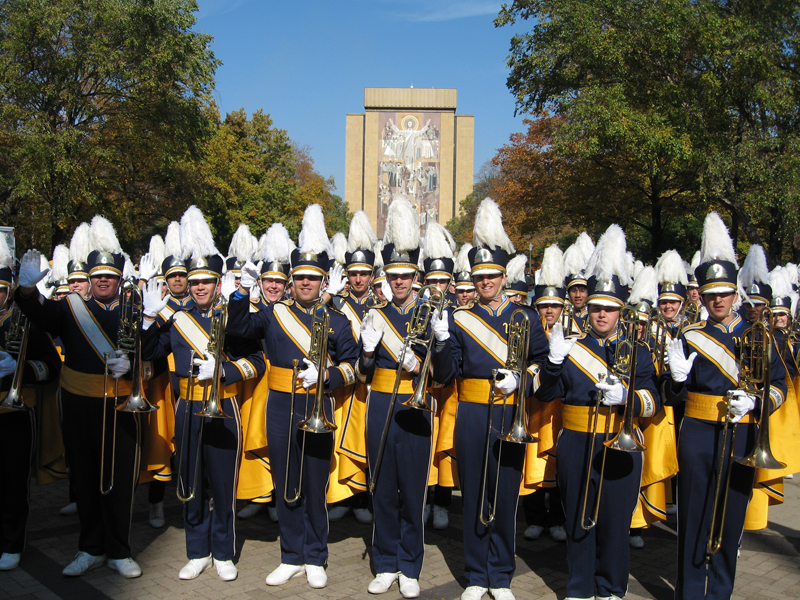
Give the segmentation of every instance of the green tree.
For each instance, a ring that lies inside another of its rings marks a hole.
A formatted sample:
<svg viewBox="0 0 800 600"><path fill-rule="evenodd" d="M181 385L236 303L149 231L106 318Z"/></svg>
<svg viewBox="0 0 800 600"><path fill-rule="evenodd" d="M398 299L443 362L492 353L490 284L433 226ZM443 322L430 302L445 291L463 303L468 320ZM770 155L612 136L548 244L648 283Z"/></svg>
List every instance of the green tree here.
<svg viewBox="0 0 800 600"><path fill-rule="evenodd" d="M44 249L64 241L77 223L100 211L116 221L122 241L136 237L165 209L176 203L179 191L171 186L171 172L179 161L199 157L211 130L204 106L211 92L218 63L210 49L211 37L194 31L196 3L192 0L6 0L0 4L0 181L0 208L5 223L18 227L21 247L35 245Z"/></svg>

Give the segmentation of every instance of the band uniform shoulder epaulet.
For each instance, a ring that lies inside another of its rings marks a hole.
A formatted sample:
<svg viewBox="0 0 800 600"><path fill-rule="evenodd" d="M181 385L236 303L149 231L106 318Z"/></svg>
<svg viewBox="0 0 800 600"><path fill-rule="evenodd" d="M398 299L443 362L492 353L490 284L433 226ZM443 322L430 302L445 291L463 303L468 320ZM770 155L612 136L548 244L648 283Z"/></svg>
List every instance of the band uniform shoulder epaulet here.
<svg viewBox="0 0 800 600"><path fill-rule="evenodd" d="M706 326L706 321L704 320L691 325L689 325L682 329L679 333L684 333L684 334L689 331L702 329Z"/></svg>
<svg viewBox="0 0 800 600"><path fill-rule="evenodd" d="M378 303L371 306L370 306L368 310L373 308L377 309L382 308L388 305L388 302L384 300Z"/></svg>
<svg viewBox="0 0 800 600"><path fill-rule="evenodd" d="M466 304L461 306L457 306L452 309L454 313L458 311L471 309L470 308L473 306L474 302L475 301L471 301Z"/></svg>
<svg viewBox="0 0 800 600"><path fill-rule="evenodd" d="M287 299L282 299L277 302L288 306L292 306L295 302L294 298L285 298Z"/></svg>

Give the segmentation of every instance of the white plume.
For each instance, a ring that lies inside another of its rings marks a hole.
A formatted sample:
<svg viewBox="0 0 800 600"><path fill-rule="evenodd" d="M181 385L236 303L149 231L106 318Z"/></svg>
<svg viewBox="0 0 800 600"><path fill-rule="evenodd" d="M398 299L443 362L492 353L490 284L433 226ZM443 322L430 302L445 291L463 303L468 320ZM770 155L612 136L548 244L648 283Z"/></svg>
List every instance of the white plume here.
<svg viewBox="0 0 800 600"><path fill-rule="evenodd" d="M168 226L165 238L165 244L164 251L165 257L170 256L181 257L182 253L181 244L181 237L180 224L176 221L172 221Z"/></svg>
<svg viewBox="0 0 800 600"><path fill-rule="evenodd" d="M643 268L634 281L628 303L633 305L643 300L649 301L653 306L656 304L658 296L658 282L656 268L648 266Z"/></svg>
<svg viewBox="0 0 800 600"><path fill-rule="evenodd" d="M402 196L395 197L389 207L385 228L384 244L393 244L397 252L406 252L420 247L420 239L418 215L408 199Z"/></svg>
<svg viewBox="0 0 800 600"><path fill-rule="evenodd" d="M504 230L502 220L502 214L498 205L491 198L487 197L481 203L477 209L473 234L473 244L479 247L483 246L493 250L495 247L499 247L506 251L509 255L515 252L514 246Z"/></svg>
<svg viewBox="0 0 800 600"><path fill-rule="evenodd" d="M527 255L523 254L519 254L509 260L506 267L507 281L509 285L520 281L525 281L525 269L527 261Z"/></svg>
<svg viewBox="0 0 800 600"><path fill-rule="evenodd" d="M454 272L459 273L463 272L470 273L470 266L468 256L468 252L474 247L469 243L462 244L462 246L454 262Z"/></svg>
<svg viewBox="0 0 800 600"><path fill-rule="evenodd" d="M591 255L594 250L594 245L586 232L582 232L578 237L574 243L564 252L564 266L566 275L576 275L585 269ZM584 253L590 248L588 254Z"/></svg>
<svg viewBox="0 0 800 600"><path fill-rule="evenodd" d="M311 204L306 209L303 217L301 230L298 241L298 245L302 253L307 253L318 254L326 252L329 258L333 258L334 254L325 227L324 216L320 204Z"/></svg>
<svg viewBox="0 0 800 600"><path fill-rule="evenodd" d="M52 269L50 275L50 280L54 283L64 280L68 278L68 272L69 252L68 247L62 244L55 247L53 252Z"/></svg>
<svg viewBox="0 0 800 600"><path fill-rule="evenodd" d="M633 275L634 281L638 275L642 270L645 266L640 260L636 260L633 267Z"/></svg>
<svg viewBox="0 0 800 600"><path fill-rule="evenodd" d="M539 283L546 286L561 287L564 283L564 256L557 244L553 244L545 249L540 270Z"/></svg>
<svg viewBox="0 0 800 600"><path fill-rule="evenodd" d="M800 284L800 272L797 265L793 263L788 263L785 267L786 273L789 280L791 284L796 285Z"/></svg>
<svg viewBox="0 0 800 600"><path fill-rule="evenodd" d="M682 283L685 287L688 283L688 279L684 262L679 253L674 250L667 250L658 260L656 266L656 270L659 283Z"/></svg>
<svg viewBox="0 0 800 600"><path fill-rule="evenodd" d="M154 261L155 265L160 266L165 257L165 244L163 238L159 235L155 235L151 237L148 252Z"/></svg>
<svg viewBox="0 0 800 600"><path fill-rule="evenodd" d="M358 248L369 250L373 248L378 240L367 215L364 211L355 211L349 227L347 247L347 252L354 253Z"/></svg>
<svg viewBox="0 0 800 600"><path fill-rule="evenodd" d="M621 285L628 286L632 280L631 276L632 266L626 254L626 240L624 232L619 225L612 224L601 237L593 253L588 262L585 275L587 279L593 275L600 280L609 280L614 274L618 277Z"/></svg>
<svg viewBox="0 0 800 600"><path fill-rule="evenodd" d="M346 258L345 254L347 250L348 241L344 234L340 232L336 232L331 239L331 245L333 249L333 257L335 261L341 265L346 265Z"/></svg>
<svg viewBox="0 0 800 600"><path fill-rule="evenodd" d="M236 257L236 260L243 263L251 258L257 249L257 241L251 233L248 225L243 223L238 226L233 236L228 251L228 257Z"/></svg>
<svg viewBox="0 0 800 600"><path fill-rule="evenodd" d="M442 230L443 229L452 253L451 256L454 256L456 251L457 245L453 237L446 227L442 226Z"/></svg>
<svg viewBox="0 0 800 600"><path fill-rule="evenodd" d="M90 241L91 247L95 250L109 252L115 254L120 254L122 250L117 238L115 230L112 224L104 217L97 215L92 220L90 226Z"/></svg>
<svg viewBox="0 0 800 600"><path fill-rule="evenodd" d="M595 249L595 245L592 240L588 233L584 231L577 238L574 244L578 246L584 258L584 263L588 262L588 261Z"/></svg>
<svg viewBox="0 0 800 600"><path fill-rule="evenodd" d="M699 265L701 261L701 253L698 249L695 253L690 264L691 272L693 273L694 271Z"/></svg>
<svg viewBox="0 0 800 600"><path fill-rule="evenodd" d="M738 268L733 242L730 237L727 227L719 215L715 212L712 212L707 215L705 220L701 248L701 255L700 262L705 263L714 260L722 260L731 262Z"/></svg>
<svg viewBox="0 0 800 600"><path fill-rule="evenodd" d="M430 221L426 229L425 237L423 241L423 251L426 258L434 259L443 258L453 258L453 250L448 239L449 234L443 226L436 222Z"/></svg>
<svg viewBox="0 0 800 600"><path fill-rule="evenodd" d="M219 254L214 242L210 228L205 218L198 206L192 205L185 212L180 221L180 236L182 247L182 256L183 260Z"/></svg>
<svg viewBox="0 0 800 600"><path fill-rule="evenodd" d="M746 289L754 283L767 283L769 280L769 272L766 255L762 246L754 243L750 248L746 258L738 275L738 284Z"/></svg>
<svg viewBox="0 0 800 600"><path fill-rule="evenodd" d="M40 271L46 271L47 273L44 278L48 278L51 268L49 261L46 255L42 253L40 256Z"/></svg>
<svg viewBox="0 0 800 600"><path fill-rule="evenodd" d="M137 277L137 273L135 268L128 254L123 252L124 259L123 272L122 276L124 280L132 277L135 278Z"/></svg>
<svg viewBox="0 0 800 600"><path fill-rule="evenodd" d="M376 274L379 269L381 269L384 267L383 257L381 252L384 246L383 240L378 239L374 246L375 262L374 267Z"/></svg>
<svg viewBox="0 0 800 600"><path fill-rule="evenodd" d="M14 266L14 258L11 254L7 241L5 234L0 234L0 267L5 268L9 268L13 270Z"/></svg>
<svg viewBox="0 0 800 600"><path fill-rule="evenodd" d="M74 232L69 247L69 260L76 261L83 263L87 261L88 255L91 251L90 244L90 228L88 223L81 223Z"/></svg>
<svg viewBox="0 0 800 600"><path fill-rule="evenodd" d="M791 283L789 279L789 275L784 267L778 266L770 272L769 280L769 284L772 290L772 294L774 298L781 298L791 296L793 292Z"/></svg>

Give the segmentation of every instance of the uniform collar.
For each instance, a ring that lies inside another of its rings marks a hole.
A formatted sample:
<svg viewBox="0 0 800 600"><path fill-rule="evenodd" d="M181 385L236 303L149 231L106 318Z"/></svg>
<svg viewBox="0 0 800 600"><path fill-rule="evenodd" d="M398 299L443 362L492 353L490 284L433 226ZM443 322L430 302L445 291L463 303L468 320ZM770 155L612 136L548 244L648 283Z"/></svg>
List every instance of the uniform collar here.
<svg viewBox="0 0 800 600"><path fill-rule="evenodd" d="M589 327L587 333L587 338L593 340L601 347L605 347L617 342L620 338L618 330L613 332L608 338L604 339L597 335L591 327Z"/></svg>
<svg viewBox="0 0 800 600"><path fill-rule="evenodd" d="M119 299L117 299L108 304L106 304L94 298L90 299L95 302L95 304L103 310L107 311L111 311L119 307Z"/></svg>
<svg viewBox="0 0 800 600"><path fill-rule="evenodd" d="M415 299L407 304L404 308L399 307L399 306L392 302L388 303L388 305L394 308L398 314L406 315L412 312L416 306L418 301L419 300Z"/></svg>
<svg viewBox="0 0 800 600"><path fill-rule="evenodd" d="M312 313L314 305L310 306L312 307L306 308L301 305L295 300L293 304L294 307L299 311L310 316Z"/></svg>
<svg viewBox="0 0 800 600"><path fill-rule="evenodd" d="M714 327L725 333L729 334L736 330L744 321L742 320L741 316L737 314L733 320L727 325L720 323L715 321L709 317L708 322L710 324Z"/></svg>
<svg viewBox="0 0 800 600"><path fill-rule="evenodd" d="M368 301L370 295L371 294L367 293L360 299L356 297L351 293L353 292L348 292L347 297L351 298L355 304L359 305L364 304Z"/></svg>
<svg viewBox="0 0 800 600"><path fill-rule="evenodd" d="M501 303L497 309L493 309L479 300L474 305L482 309L494 317L496 317L503 313L506 308L511 304L509 298L504 294L503 294Z"/></svg>

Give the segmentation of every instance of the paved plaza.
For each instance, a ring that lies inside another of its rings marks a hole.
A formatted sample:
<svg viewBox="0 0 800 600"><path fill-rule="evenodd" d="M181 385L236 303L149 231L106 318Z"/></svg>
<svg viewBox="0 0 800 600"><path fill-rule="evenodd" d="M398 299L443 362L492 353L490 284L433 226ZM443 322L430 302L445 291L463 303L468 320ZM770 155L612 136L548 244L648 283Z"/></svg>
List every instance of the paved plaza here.
<svg viewBox="0 0 800 600"><path fill-rule="evenodd" d="M212 568L194 581L180 581L176 575L186 561L180 505L170 485L165 503L167 527L156 531L149 526L146 485L138 489L132 536L134 555L145 573L140 579L126 580L103 566L78 579L64 578L60 572L77 551L78 517L61 517L57 510L67 502L67 483L63 481L48 485L31 487L33 508L29 524L28 545L18 570L0 573L0 600L11 598L18 600L105 600L160 600L184 598L219 600L246 600L265 598L302 598L359 599L376 598L365 591L373 576L370 563L371 527L356 522L352 515L331 524L328 587L313 591L301 577L279 588L266 588L264 577L279 564L278 526L270 522L266 511L249 521L237 521L239 579L228 583L220 581ZM770 529L744 535L734 599L800 599L800 479L786 480L786 504L770 509ZM547 535L534 542L523 540L524 523L519 522L517 544L517 571L511 587L519 600L564 598L566 578L566 545L552 542ZM425 561L421 578L422 598L434 600L458 599L464 587L461 529L460 499L456 493L452 502L450 527L443 531L427 528ZM644 531L645 549L633 550L628 599L671 600L675 574L676 538L674 522ZM401 598L396 584L382 599L391 600Z"/></svg>

